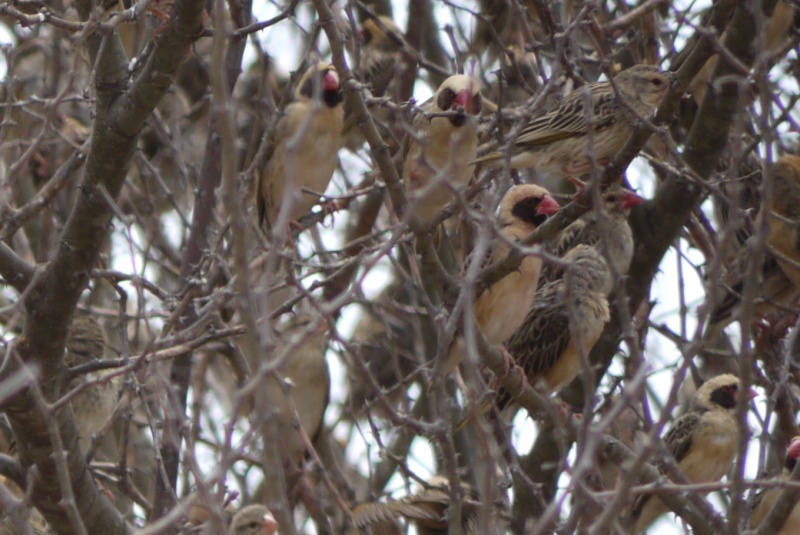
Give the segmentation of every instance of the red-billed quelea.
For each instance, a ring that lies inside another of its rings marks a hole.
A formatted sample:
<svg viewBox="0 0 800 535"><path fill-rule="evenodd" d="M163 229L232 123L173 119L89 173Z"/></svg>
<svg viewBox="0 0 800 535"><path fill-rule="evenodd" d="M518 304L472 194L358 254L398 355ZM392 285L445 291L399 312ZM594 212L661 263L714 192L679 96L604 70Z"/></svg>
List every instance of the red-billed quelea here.
<svg viewBox="0 0 800 535"><path fill-rule="evenodd" d="M75 416L82 447L86 448L93 436L101 431L113 413L119 396L120 384L120 377L110 377L110 370L102 370L79 375L70 381L69 388L73 389L87 382L94 384L70 400ZM74 318L69 330L65 344L67 351L64 362L68 367L75 367L104 359L107 345L107 338L103 327L94 316L86 315L79 315Z"/></svg>
<svg viewBox="0 0 800 535"><path fill-rule="evenodd" d="M627 220L628 214L632 208L646 201L633 191L612 184L601 196L602 202L598 208L594 208L575 221L562 231L557 239L546 244L544 249L554 256L561 258L578 245L587 245L595 247L610 263L609 268L613 276L620 277L627 275L634 251L632 232ZM554 263L545 262L540 279L540 286L554 278L554 273L560 271Z"/></svg>
<svg viewBox="0 0 800 535"><path fill-rule="evenodd" d="M337 166L343 123L342 93L339 75L331 63L319 63L308 69L298 82L293 101L286 106L277 122L259 181L257 198L258 220L264 228L271 229L283 208L287 209L288 222L294 222L309 213L326 189Z"/></svg>
<svg viewBox="0 0 800 535"><path fill-rule="evenodd" d="M453 192L467 184L472 176L474 168L472 161L475 157L477 148L477 117L483 106L479 82L473 78L465 75L453 75L445 80L438 89L430 102L423 105L421 111L414 120L404 150L403 179L416 215L424 221L432 219L454 198ZM432 118L426 114L435 114Z"/></svg>
<svg viewBox="0 0 800 535"><path fill-rule="evenodd" d="M229 535L278 535L278 525L269 509L263 505L257 504L244 507L233 516L229 530Z"/></svg>
<svg viewBox="0 0 800 535"><path fill-rule="evenodd" d="M522 260L518 269L506 275L479 294L474 303L475 319L487 341L493 344L501 344L513 335L530 309L538 283L542 260L536 256L528 256ZM487 266L503 259L510 253L510 247L505 241L516 242L533 232L560 208L558 204L543 187L531 184L512 186L502 199L498 213L498 224L503 240L495 239L489 252L480 261ZM454 342L443 369L449 372L462 361L464 353L463 339L459 338Z"/></svg>
<svg viewBox="0 0 800 535"><path fill-rule="evenodd" d="M707 483L719 481L730 469L737 453L738 431L734 414L734 410L741 395L739 379L735 375L723 374L709 379L696 391L690 410L677 419L663 439L668 451L690 483ZM643 533L657 518L668 511L667 506L656 496L640 495L634 502L631 514L632 534ZM663 463L655 462L661 470ZM752 398L754 393L744 393Z"/></svg>
<svg viewBox="0 0 800 535"><path fill-rule="evenodd" d="M483 155L475 163L488 162L501 166L508 153L511 168L532 168L548 174L565 177L586 174L591 170L592 161L601 162L609 159L623 148L637 121L648 116L657 108L669 86L669 77L656 66L636 65L617 74L614 78L615 90L610 82L600 82L589 84L570 93L555 110L530 122L509 147Z"/></svg>
<svg viewBox="0 0 800 535"><path fill-rule="evenodd" d="M780 487L773 487L756 496L756 502L754 512L751 518L751 526L755 528L759 527L764 521L766 517L773 508L778 500L783 489ZM782 473L778 478L782 481L788 481L793 470L800 456L800 437L794 437L791 441L786 453L784 467ZM795 505L786 521L780 530L774 535L793 535L800 534L800 505Z"/></svg>

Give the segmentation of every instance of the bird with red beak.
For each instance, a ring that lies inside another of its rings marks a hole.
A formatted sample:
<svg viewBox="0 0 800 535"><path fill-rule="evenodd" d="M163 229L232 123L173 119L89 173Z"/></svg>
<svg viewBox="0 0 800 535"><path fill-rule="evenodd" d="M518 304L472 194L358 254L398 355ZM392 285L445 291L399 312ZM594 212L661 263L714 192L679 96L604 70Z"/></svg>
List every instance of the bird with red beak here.
<svg viewBox="0 0 800 535"><path fill-rule="evenodd" d="M453 75L445 80L438 89L431 100L421 107L421 112L414 120L404 147L404 159L403 178L407 190L410 194L411 209L423 221L432 220L454 197L454 192L467 184L472 176L474 168L471 162L475 159L477 147L477 118L483 106L479 82L468 75Z"/></svg>

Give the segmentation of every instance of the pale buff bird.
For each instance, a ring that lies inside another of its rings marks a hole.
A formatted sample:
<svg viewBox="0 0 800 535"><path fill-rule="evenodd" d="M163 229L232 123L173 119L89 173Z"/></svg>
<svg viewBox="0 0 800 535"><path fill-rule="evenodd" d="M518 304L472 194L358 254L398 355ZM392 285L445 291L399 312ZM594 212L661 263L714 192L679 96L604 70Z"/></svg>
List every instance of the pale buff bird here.
<svg viewBox="0 0 800 535"><path fill-rule="evenodd" d="M589 84L570 93L555 110L541 117L532 120L523 130L510 147L481 156L474 163L486 162L501 165L510 150L510 168L532 168L548 174L565 177L586 174L591 170L592 160L599 162L610 159L623 148L637 121L648 116L657 108L669 86L669 77L656 66L636 65L619 73L614 77L615 91L610 82L600 82ZM589 135L589 128L593 128L593 141Z"/></svg>
<svg viewBox="0 0 800 535"><path fill-rule="evenodd" d="M664 443L688 481L692 483L706 483L718 481L730 470L737 452L738 433L734 412L739 397L748 393L741 394L739 380L735 375L723 374L708 380L697 390L690 410L676 420L674 424L664 438ZM631 533L636 534L642 533L659 517L668 511L667 506L656 496L641 495L635 500L631 514L631 520L634 527ZM755 395L751 391L750 398Z"/></svg>
<svg viewBox="0 0 800 535"><path fill-rule="evenodd" d="M772 208L768 221L769 228L768 243L770 248L760 262L756 296L754 304L756 314L765 315L791 305L800 297L800 269L795 264L800 262L800 191L800 156L785 155L769 169L774 177L774 192ZM710 313L707 331L709 336L719 333L727 325L736 318L745 284L744 275L751 260L750 244L754 238L750 236L736 251L736 255L728 269L723 286L723 294L716 306ZM761 203L760 196L756 193L753 202Z"/></svg>
<svg viewBox="0 0 800 535"><path fill-rule="evenodd" d="M287 105L277 123L259 181L257 197L258 220L268 230L274 225L283 206L288 210L288 222L294 222L308 214L326 189L337 166L343 123L342 93L339 75L331 63L319 63L309 68L298 82L293 101Z"/></svg>
<svg viewBox="0 0 800 535"><path fill-rule="evenodd" d="M257 504L244 507L233 516L229 530L229 535L278 535L278 525L269 509L263 505Z"/></svg>
<svg viewBox="0 0 800 535"><path fill-rule="evenodd" d="M386 16L379 16L376 20L371 18L364 21L360 27L358 35L361 43L358 73L361 81L369 88L373 97L383 97L390 90L391 82L395 79L400 63L400 52L403 46L401 30L393 20ZM364 140L353 112L345 102L345 119L342 134L344 146L354 151L361 147ZM395 113L387 107L377 107L370 110L378 128L390 127Z"/></svg>
<svg viewBox="0 0 800 535"><path fill-rule="evenodd" d="M328 405L330 386L330 375L325 353L327 345L327 325L324 321L308 334L304 333L315 320L312 315L302 314L278 327L280 341L273 354L278 357L295 341L300 342L287 357L280 371L281 380L272 375L266 383L269 401L278 421L281 452L287 465L296 468L300 467L306 457L307 449L306 445L297 429L292 410L293 404L299 418L299 425L313 442L322 427L325 411Z"/></svg>
<svg viewBox="0 0 800 535"><path fill-rule="evenodd" d="M610 317L607 296L613 286L606 261L596 249L587 245L578 245L567 253L562 260L568 265L563 267L560 278L547 283L536 292L532 306L519 329L505 343L506 350L514 357L515 362L525 370L528 381L532 386L543 385L547 393L556 392L576 378L582 368L582 355L588 355L598 339ZM505 408L512 401L506 392L500 390L496 403L499 409Z"/></svg>
<svg viewBox="0 0 800 535"><path fill-rule="evenodd" d="M79 375L70 381L69 390L88 382L96 383L89 388L83 391L70 401L75 415L82 447L86 448L93 435L99 433L112 415L119 397L120 385L120 377L108 377L114 371L104 370ZM107 342L105 330L95 317L88 315L78 315L74 319L70 327L65 344L67 351L63 361L70 368L104 359Z"/></svg>
<svg viewBox="0 0 800 535"><path fill-rule="evenodd" d="M353 511L353 523L358 528L364 529L377 524L386 524L400 517L412 521L420 535L436 535L448 533L448 512L451 501L449 480L441 476L435 476L429 480L425 486L414 494L395 501L369 503L356 506ZM461 503L462 529L465 535L479 535L478 517L482 506L479 496L473 487L462 483L462 490L464 498ZM506 504L497 504L500 508Z"/></svg>
<svg viewBox="0 0 800 535"><path fill-rule="evenodd" d="M627 220L630 209L647 201L632 191L615 185L606 190L602 196L602 203L597 209L593 208L562 231L557 240L549 242L544 246L547 252L557 257L561 258L570 250L580 244L589 245L598 249L610 263L610 272L617 277L623 277L627 275L634 251L632 232ZM540 278L539 287L553 279L555 274L560 271L554 263L544 262Z"/></svg>
<svg viewBox="0 0 800 535"><path fill-rule="evenodd" d="M529 256L523 259L518 269L508 274L478 295L474 304L475 319L483 334L491 344L501 344L513 335L522 322L534 299L542 263L541 257ZM513 186L502 199L498 213L498 224L503 238L512 242L518 241L532 232L561 208L543 187L531 184ZM465 353L464 340L459 336L454 342L442 367L445 373L452 371L463 359ZM505 258L510 251L508 245L497 239L491 250L480 260L487 266Z"/></svg>
<svg viewBox="0 0 800 535"><path fill-rule="evenodd" d="M758 528L775 505L783 489L779 487L775 487L757 495L754 512L751 518L751 527ZM779 478L783 481L788 481L800 455L800 437L794 437L791 442L787 450L785 459L784 468ZM793 535L800 534L800 504L795 505L783 526L775 535Z"/></svg>
<svg viewBox="0 0 800 535"><path fill-rule="evenodd" d="M404 148L403 180L418 217L424 221L434 218L453 198L453 191L465 186L472 177L474 167L471 161L475 158L477 147L477 117L483 106L479 81L465 75L453 75L445 80L437 90L432 100L422 106L422 111L414 120ZM425 117L425 114L440 114L446 111L450 116Z"/></svg>

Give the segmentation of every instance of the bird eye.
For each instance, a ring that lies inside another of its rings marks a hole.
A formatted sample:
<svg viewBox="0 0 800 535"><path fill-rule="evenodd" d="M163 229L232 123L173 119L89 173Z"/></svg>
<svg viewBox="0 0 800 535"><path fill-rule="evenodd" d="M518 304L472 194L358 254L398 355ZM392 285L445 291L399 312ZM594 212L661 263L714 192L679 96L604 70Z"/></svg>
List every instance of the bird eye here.
<svg viewBox="0 0 800 535"><path fill-rule="evenodd" d="M437 104L440 110L449 110L451 107L456 96L455 92L449 88L445 88L439 96L437 100Z"/></svg>
<svg viewBox="0 0 800 535"><path fill-rule="evenodd" d="M651 83L657 87L663 85L664 81L660 78L655 77L651 79Z"/></svg>
<svg viewBox="0 0 800 535"><path fill-rule="evenodd" d="M366 28L362 28L360 32L360 34L363 44L369 44L373 37L372 33L367 29Z"/></svg>

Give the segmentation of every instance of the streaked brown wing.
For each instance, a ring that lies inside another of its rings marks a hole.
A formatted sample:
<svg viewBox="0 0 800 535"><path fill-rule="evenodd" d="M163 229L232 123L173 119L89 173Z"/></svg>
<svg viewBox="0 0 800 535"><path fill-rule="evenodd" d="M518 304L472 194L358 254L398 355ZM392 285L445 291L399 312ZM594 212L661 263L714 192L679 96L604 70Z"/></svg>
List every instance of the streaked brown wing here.
<svg viewBox="0 0 800 535"><path fill-rule="evenodd" d="M664 441L668 450L679 464L685 458L691 447L692 443L692 436L700 421L701 417L701 412L692 411L685 414L678 419L664 438ZM664 463L658 463L659 469Z"/></svg>

